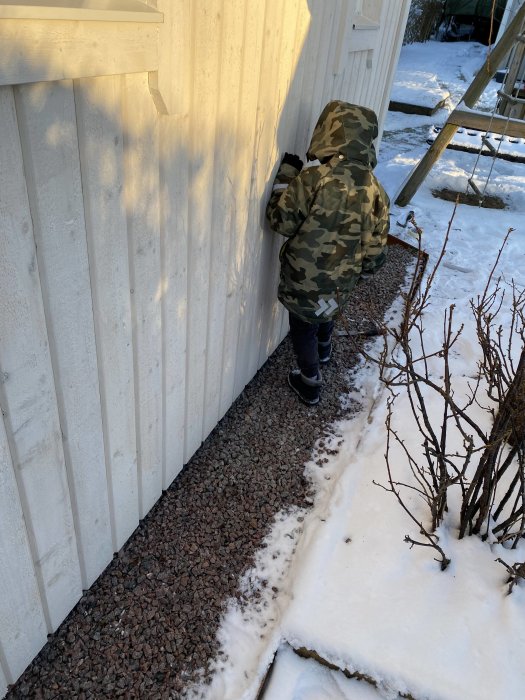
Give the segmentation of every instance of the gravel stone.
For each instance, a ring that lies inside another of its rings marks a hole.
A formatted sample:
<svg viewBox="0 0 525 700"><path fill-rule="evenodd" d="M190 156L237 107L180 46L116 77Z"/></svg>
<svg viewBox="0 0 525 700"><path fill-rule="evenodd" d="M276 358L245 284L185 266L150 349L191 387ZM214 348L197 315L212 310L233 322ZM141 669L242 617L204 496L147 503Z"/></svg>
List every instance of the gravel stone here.
<svg viewBox="0 0 525 700"><path fill-rule="evenodd" d="M294 361L288 336L260 370L124 546L10 690L8 700L21 698L56 699L178 698L191 681L206 677L209 661L220 656L215 635L228 597L241 597L237 585L267 533L274 514L293 505L308 509L313 497L302 470L316 441L326 435L329 424L358 410L357 404L343 405L339 397L349 390L347 369L355 366L359 356L353 339L334 336L333 359L323 371L324 383L320 405L312 407L303 406L285 382ZM367 284L359 284L345 313L352 323L381 318L398 294L413 255L402 246L391 246L387 263ZM328 461L320 449L318 465Z"/></svg>

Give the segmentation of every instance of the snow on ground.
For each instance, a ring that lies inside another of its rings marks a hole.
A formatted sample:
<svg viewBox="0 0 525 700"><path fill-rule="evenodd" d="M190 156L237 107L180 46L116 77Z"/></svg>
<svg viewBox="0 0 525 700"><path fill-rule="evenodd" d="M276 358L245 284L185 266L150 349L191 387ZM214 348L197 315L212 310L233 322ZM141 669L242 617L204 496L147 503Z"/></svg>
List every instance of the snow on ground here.
<svg viewBox="0 0 525 700"><path fill-rule="evenodd" d="M430 41L425 43L417 43L409 45L403 47L398 64L392 94L396 94L403 86L420 92L423 105L429 89L433 91L437 86L446 92L450 93L450 102L455 107L460 100L469 84L487 57L487 47L474 42L442 42ZM492 82L480 100L480 106L485 109L491 109L498 86L497 82ZM424 76L426 81L421 82Z"/></svg>
<svg viewBox="0 0 525 700"><path fill-rule="evenodd" d="M357 373L358 394L365 408L357 418L336 424L326 445L335 453L320 468L315 451L305 469L317 488L314 508L307 514L298 510L278 520L253 570L245 577L244 587L257 593L242 609L232 603L220 632L224 655L210 686L194 695L212 700L250 700L256 697L260 682L281 642L312 649L340 667L365 673L377 680L379 698L397 698L399 692L409 692L418 700L522 700L525 696L525 587L521 583L507 596L505 569L495 561L499 556L509 563L525 561L525 543L513 552L475 537L456 540L457 518L452 508L439 532L440 542L452 564L442 573L431 549L410 547L403 542L406 533L417 539L418 531L391 495L372 482L386 483L385 448L386 391L381 388L375 366L362 366ZM507 229L515 229L501 258L500 273L525 288L525 165L482 157L474 178L483 185L493 167L486 193L501 196L508 206L504 211L460 205L452 223L450 243L434 285L431 301L425 317L427 343L439 346L444 310L453 302L457 324L466 323L453 367L459 392L475 372L478 349L468 300L481 292ZM476 160L476 155L446 150L408 207L392 206L391 229L395 235L408 235L397 223L412 209L423 232L423 247L430 255L429 270L438 256L454 204L432 197L432 190L444 187L464 192ZM348 679L313 662L298 661L293 653L281 648L265 700L343 700L350 697L372 698L370 687L350 688ZM430 124L446 120L445 109L436 118L390 113L385 128L377 173L393 200L410 171L426 151L425 136ZM414 65L431 75L458 100L485 57L486 48L476 44L431 42L403 48L399 70ZM412 425L406 396L401 395L395 405L396 425L412 450L418 451L420 440ZM391 458L398 480L408 479L405 459L395 450ZM441 425L441 408L437 400L429 399L430 420Z"/></svg>
<svg viewBox="0 0 525 700"><path fill-rule="evenodd" d="M342 673L319 666L317 662L310 659L301 658L294 653L289 646L284 646L279 649L269 682L264 694L264 700L282 700L286 698L297 700L381 700L381 696L375 688L365 681L346 678Z"/></svg>
<svg viewBox="0 0 525 700"><path fill-rule="evenodd" d="M391 101L428 108L434 110L435 106L449 97L449 92L444 89L433 72L418 71L413 69L397 71L397 78L392 90L390 97ZM425 92L421 91L421 84L425 84Z"/></svg>

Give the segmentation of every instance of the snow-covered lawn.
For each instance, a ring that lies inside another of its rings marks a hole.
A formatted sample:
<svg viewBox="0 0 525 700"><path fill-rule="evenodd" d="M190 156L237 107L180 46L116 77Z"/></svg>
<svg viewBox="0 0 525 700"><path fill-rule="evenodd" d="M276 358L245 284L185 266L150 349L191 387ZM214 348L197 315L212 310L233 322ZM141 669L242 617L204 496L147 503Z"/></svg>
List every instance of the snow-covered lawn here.
<svg viewBox="0 0 525 700"><path fill-rule="evenodd" d="M367 674L378 682L378 690L309 661L300 660L285 646L280 652L264 700L344 700L348 698L396 698L407 691L418 700L523 700L525 696L525 586L520 584L507 596L506 571L496 560L499 556L509 563L525 561L525 542L515 551L471 537L456 539L457 515L452 508L439 532L440 542L452 564L441 572L432 549L410 547L403 541L406 534L418 538L417 529L391 495L372 482L386 483L385 448L386 391L378 381L377 367L363 365L357 374L358 394L364 408L357 418L337 424L323 446L334 452L320 467L315 452L306 468L318 491L312 511L282 514L244 585L258 593L243 611L232 604L220 631L225 656L204 696L212 700L254 699L267 668L281 643L312 649L337 666ZM481 186L493 166L487 192L501 197L508 207L502 211L460 205L453 221L448 249L434 284L431 302L424 317L428 344L440 345L444 310L455 302L456 324L466 324L452 370L459 385L475 373L479 352L468 300L481 292L508 228L515 229L501 258L500 271L508 282L512 277L520 287L525 287L525 165L481 157L474 177ZM429 270L439 254L454 204L433 197L432 190L446 188L464 192L477 156L446 150L410 204L402 210L392 205L391 229L395 235L407 235L397 224L411 208L423 233L423 246L430 256ZM404 48L399 66L404 76L412 64L452 94L452 109L484 59L486 48L476 44L431 42ZM429 117L389 113L376 172L393 199L407 175L426 150L425 137L430 124L445 122L447 111ZM411 425L411 414L403 394L395 404L396 426L415 453L421 440ZM406 461L394 450L392 460L398 480L408 479ZM441 418L439 403L429 400L430 419L439 425ZM494 96L497 87L492 84L486 94ZM426 511L414 502L424 520Z"/></svg>

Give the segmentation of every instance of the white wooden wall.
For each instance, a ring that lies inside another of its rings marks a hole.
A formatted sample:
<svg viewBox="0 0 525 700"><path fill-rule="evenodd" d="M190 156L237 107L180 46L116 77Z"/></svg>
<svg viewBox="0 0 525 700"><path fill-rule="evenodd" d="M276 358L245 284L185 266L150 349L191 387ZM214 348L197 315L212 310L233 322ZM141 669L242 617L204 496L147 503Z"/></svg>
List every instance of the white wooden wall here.
<svg viewBox="0 0 525 700"><path fill-rule="evenodd" d="M315 119L328 99L339 98L367 105L384 115L409 3L356 0L179 0L170 21L180 27L176 46L159 46L174 56L173 90L177 109L169 116L159 116L149 92L147 72L0 87L0 694L16 679L90 585L96 579L287 332L286 317L276 300L279 239L264 225L264 209L275 168L284 150L304 154ZM377 15L379 29L352 29L356 11Z"/></svg>

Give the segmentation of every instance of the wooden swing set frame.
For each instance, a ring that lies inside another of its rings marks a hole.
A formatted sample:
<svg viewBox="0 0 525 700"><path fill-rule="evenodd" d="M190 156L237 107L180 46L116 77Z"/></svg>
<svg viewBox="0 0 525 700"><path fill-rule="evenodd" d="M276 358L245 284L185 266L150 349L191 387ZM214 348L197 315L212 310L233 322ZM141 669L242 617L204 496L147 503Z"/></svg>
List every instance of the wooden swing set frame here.
<svg viewBox="0 0 525 700"><path fill-rule="evenodd" d="M525 100L514 94L516 81L525 56L525 2L518 10L495 47L489 54L484 64L466 91L457 107L452 111L443 127L425 155L406 180L395 200L397 206L404 206L408 204L431 169L453 138L458 128L462 127L486 132L482 137L482 142L488 144L485 134L489 131L502 135L518 138L525 138ZM477 101L505 58L512 50L513 54L503 88L498 94L500 98L498 106L499 114L491 113L476 111L474 107ZM492 156L497 158L497 152L493 151Z"/></svg>

